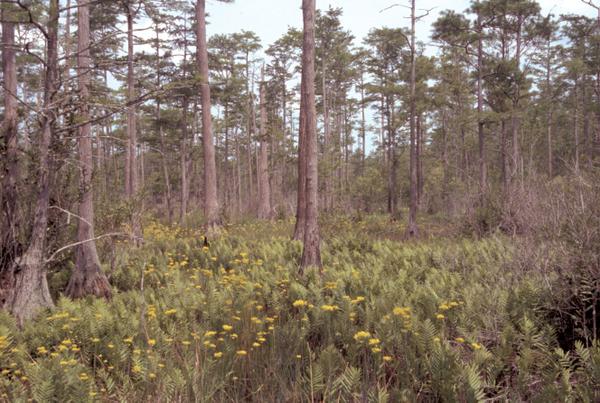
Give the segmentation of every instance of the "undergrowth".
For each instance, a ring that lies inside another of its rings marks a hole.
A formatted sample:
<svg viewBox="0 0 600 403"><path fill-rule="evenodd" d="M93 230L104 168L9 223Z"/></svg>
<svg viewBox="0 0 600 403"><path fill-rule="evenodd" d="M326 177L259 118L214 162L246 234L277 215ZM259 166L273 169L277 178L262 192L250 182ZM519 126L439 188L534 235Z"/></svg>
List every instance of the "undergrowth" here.
<svg viewBox="0 0 600 403"><path fill-rule="evenodd" d="M18 330L12 317L0 315L0 393L3 400L48 402L121 401L367 401L371 402L460 401L598 401L600 397L600 344L576 342L573 351L563 351L541 308L552 291L553 277L511 269L515 249L510 239L499 237L471 240L434 239L413 243L364 237L364 232L384 226L376 220L331 222L323 230L329 234L322 246L324 270L296 275L302 244L288 240L292 225L287 220L268 224L252 222L227 227L204 248L202 232L152 223L145 227L145 245L136 250L126 243L120 243L109 276L115 292L112 301L92 299L73 301L61 297L55 308ZM52 283L59 284L66 275L57 273Z"/></svg>

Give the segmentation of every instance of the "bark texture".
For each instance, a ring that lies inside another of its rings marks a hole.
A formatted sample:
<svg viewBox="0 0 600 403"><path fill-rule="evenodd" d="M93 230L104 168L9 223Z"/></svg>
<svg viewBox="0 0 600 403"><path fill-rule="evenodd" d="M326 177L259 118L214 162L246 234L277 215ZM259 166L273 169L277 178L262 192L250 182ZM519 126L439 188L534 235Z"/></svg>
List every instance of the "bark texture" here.
<svg viewBox="0 0 600 403"><path fill-rule="evenodd" d="M202 127L202 136L204 159L204 207L205 217L208 229L214 229L219 226L219 207L217 195L217 181L214 143L212 129L211 106L211 99L209 81L209 70L206 33L205 6L205 0L197 0L195 9L196 23L196 35L197 49L196 56L201 87Z"/></svg>
<svg viewBox="0 0 600 403"><path fill-rule="evenodd" d="M410 196L409 215L407 231L408 236L413 237L418 235L418 230L416 221L418 205L418 199L417 195L418 191L417 166L416 127L416 50L415 37L416 15L416 9L415 0L411 0L411 63L410 86Z"/></svg>
<svg viewBox="0 0 600 403"><path fill-rule="evenodd" d="M20 324L27 320L32 318L42 309L52 307L53 303L49 291L46 276L44 255L46 246L46 235L48 222L50 161L49 152L51 141L55 133L57 82L58 63L57 50L59 7L58 0L50 0L49 6L43 103L43 111L41 117L41 134L39 140L38 151L39 159L38 164L37 191L33 225L28 246L24 254L15 261L12 271L14 274L12 286L8 293L4 298L4 305L17 319Z"/></svg>
<svg viewBox="0 0 600 403"><path fill-rule="evenodd" d="M293 238L295 240L303 240L304 236L306 220L306 153L305 149L306 137L306 106L304 97L306 82L304 75L302 73L301 82L301 94L300 105L299 128L298 151L298 183L297 196L296 217L296 221Z"/></svg>
<svg viewBox="0 0 600 403"><path fill-rule="evenodd" d="M306 218L304 236L304 244L301 265L301 270L308 267L322 267L320 252L320 238L318 222L318 157L316 123L315 80L315 0L303 0L304 33L303 38L302 73L304 82L303 93L305 105L305 136L306 180Z"/></svg>
<svg viewBox="0 0 600 403"><path fill-rule="evenodd" d="M12 17L10 12L11 6L8 2L2 1L2 58L4 85L3 95L4 99L4 117L1 129L2 139L0 143L2 147L1 153L3 173L2 190L0 194L0 208L2 215L0 222L0 282L2 282L2 274L9 269L19 252L19 225L17 204L18 198L18 190L17 186L19 179L17 129L17 84L15 42L14 36L15 24L9 21Z"/></svg>
<svg viewBox="0 0 600 403"><path fill-rule="evenodd" d="M92 182L93 168L91 128L89 108L89 90L91 71L90 44L90 24L88 0L78 0L78 51L77 56L79 95L79 117L81 121L85 122L79 129L78 147L79 157L79 190L80 194L77 239L76 259L75 266L66 290L66 294L73 298L79 298L88 295L110 298L111 294L110 286L106 277L102 272L95 241L94 228L93 186Z"/></svg>
<svg viewBox="0 0 600 403"><path fill-rule="evenodd" d="M268 152L269 140L267 136L267 117L265 101L264 70L263 68L263 80L260 85L260 145L258 166L259 170L258 174L259 186L259 193L258 216L259 219L271 219L271 206L270 199L271 195L269 179Z"/></svg>

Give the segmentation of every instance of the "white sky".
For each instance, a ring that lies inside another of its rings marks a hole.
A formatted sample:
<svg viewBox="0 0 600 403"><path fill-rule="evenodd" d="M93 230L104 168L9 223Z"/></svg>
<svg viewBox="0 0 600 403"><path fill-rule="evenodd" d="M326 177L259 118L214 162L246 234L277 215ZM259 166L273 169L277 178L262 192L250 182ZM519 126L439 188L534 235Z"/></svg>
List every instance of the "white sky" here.
<svg viewBox="0 0 600 403"><path fill-rule="evenodd" d="M207 34L238 32L242 29L255 32L262 39L262 43L265 48L280 37L290 26L301 27L302 18L301 9L301 0L237 0L233 3L221 3L215 0L207 0L207 10L209 14ZM394 4L409 4L409 0L316 0L317 8L325 10L330 6L343 8L342 24L344 28L351 31L356 38L356 45L360 44L371 28L382 27L407 27L409 10L403 7L395 7L384 12L380 11ZM470 0L417 0L417 8L437 8L417 25L417 33L420 40L425 42L429 41L431 25L437 18L439 12L448 9L462 12L469 7ZM546 14L550 11L556 15L573 13L596 17L596 10L578 0L538 0L542 8L542 13Z"/></svg>

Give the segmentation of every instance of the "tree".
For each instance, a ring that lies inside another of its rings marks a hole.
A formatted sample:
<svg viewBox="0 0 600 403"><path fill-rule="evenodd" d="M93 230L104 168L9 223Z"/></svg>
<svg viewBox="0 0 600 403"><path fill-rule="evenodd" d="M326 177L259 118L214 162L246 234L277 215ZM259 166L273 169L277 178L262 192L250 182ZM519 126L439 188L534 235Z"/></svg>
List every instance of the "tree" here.
<svg viewBox="0 0 600 403"><path fill-rule="evenodd" d="M271 89L271 95L266 100L273 105L273 114L280 114L281 130L280 155L276 155L276 150L271 150L272 159L274 168L272 172L273 182L272 186L273 194L273 202L278 211L284 211L285 177L287 177L284 168L290 153L293 149L293 129L294 119L292 118L294 102L294 92L288 89L288 83L298 71L298 67L302 45L302 33L294 28L289 28L285 34L266 49L266 53L270 60L266 68L266 73L269 78L267 88L267 94ZM278 168L275 163L276 156L282 165ZM277 124L277 119L271 119L271 125ZM277 140L271 133L272 144ZM273 130L272 132L277 132L280 130Z"/></svg>
<svg viewBox="0 0 600 403"><path fill-rule="evenodd" d="M268 219L271 217L270 190L269 178L268 155L267 112L266 114L265 96L264 69L263 66L262 77L260 87L260 147L258 165L258 189L259 193L258 214L258 219Z"/></svg>
<svg viewBox="0 0 600 403"><path fill-rule="evenodd" d="M196 25L196 59L201 89L202 125L202 135L204 158L204 209L206 222L208 229L216 229L219 224L219 205L217 195L217 178L216 171L215 152L212 129L211 105L211 101L209 81L209 72L206 33L205 0L197 0L195 9Z"/></svg>
<svg viewBox="0 0 600 403"><path fill-rule="evenodd" d="M411 0L411 20L410 43L410 54L411 58L410 69L410 170L410 198L407 234L412 237L417 236L418 230L416 219L418 204L418 200L417 196L418 190L417 165L417 147L416 118L416 34L415 29L417 20L416 11L416 0Z"/></svg>
<svg viewBox="0 0 600 403"><path fill-rule="evenodd" d="M80 195L77 240L76 260L73 272L66 290L66 294L73 298L79 298L89 294L101 297L110 298L111 294L110 286L106 277L102 272L96 247L94 231L94 212L92 174L94 169L92 154L92 138L89 108L90 100L89 90L91 73L90 46L90 21L88 0L78 0L78 36L77 59L79 89L79 121L83 122L79 129L78 143L79 155L79 191Z"/></svg>
<svg viewBox="0 0 600 403"><path fill-rule="evenodd" d="M555 118L555 106L560 90L563 86L557 76L560 66L559 62L562 51L562 47L556 44L558 38L557 33L559 30L559 22L554 19L552 13L541 20L536 28L540 39L540 43L535 52L531 58L538 78L539 96L538 104L541 109L545 109L546 119L547 173L549 178L552 178L555 172L554 165L554 160L553 137L554 131L553 122Z"/></svg>
<svg viewBox="0 0 600 403"><path fill-rule="evenodd" d="M305 136L304 140L305 154L305 165L299 169L305 169L306 181L305 185L306 199L305 226L304 232L303 249L300 271L312 266L321 268L320 243L320 238L318 222L318 166L316 120L315 83L315 0L303 0L302 6L303 14L303 26L304 30L302 60L302 85L305 110Z"/></svg>
<svg viewBox="0 0 600 403"><path fill-rule="evenodd" d="M49 203L49 189L50 161L49 152L51 143L55 135L55 126L57 114L58 72L58 34L59 4L58 0L50 0L48 11L47 26L44 30L44 35L47 39L44 74L44 86L38 150L38 162L37 187L33 223L28 245L23 255L16 259L12 271L11 291L5 300L4 306L15 315L20 323L31 318L41 309L53 306L46 277L45 258Z"/></svg>
<svg viewBox="0 0 600 403"><path fill-rule="evenodd" d="M381 137L380 141L383 148L383 156L384 164L387 163L387 211L393 219L397 218L399 213L397 184L398 156L398 130L401 125L397 106L402 90L400 84L403 62L403 52L408 44L406 39L408 35L403 29L379 28L370 31L364 42L371 48L371 55L367 60L368 71L375 80L366 86L370 99L380 101L378 106L381 122ZM387 140L384 136L387 131Z"/></svg>
<svg viewBox="0 0 600 403"><path fill-rule="evenodd" d="M0 206L2 213L0 228L0 275L7 271L19 252L19 237L18 196L19 170L17 128L17 73L15 43L15 22L16 14L12 5L7 1L3 1L0 5L2 9L2 58L4 85L3 97L4 103L4 117L1 128L2 166L2 191L0 195Z"/></svg>

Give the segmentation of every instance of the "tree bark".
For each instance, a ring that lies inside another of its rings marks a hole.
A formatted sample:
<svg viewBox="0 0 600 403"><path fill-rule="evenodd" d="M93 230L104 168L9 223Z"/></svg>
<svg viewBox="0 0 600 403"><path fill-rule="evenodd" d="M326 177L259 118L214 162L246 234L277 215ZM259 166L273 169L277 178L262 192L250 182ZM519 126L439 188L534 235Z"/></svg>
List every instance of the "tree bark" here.
<svg viewBox="0 0 600 403"><path fill-rule="evenodd" d="M214 143L212 129L211 106L209 78L208 54L206 37L205 0L197 0L195 9L196 19L196 32L197 50L196 54L199 76L200 74L201 86L202 126L204 161L204 209L207 228L212 229L216 229L219 225L219 206L217 196L217 180Z"/></svg>
<svg viewBox="0 0 600 403"><path fill-rule="evenodd" d="M303 72L301 79L301 90L300 105L299 128L298 153L298 183L297 196L296 217L296 221L293 238L295 240L303 240L305 231L306 221L306 206L307 202L306 197L306 120L306 104L304 95L306 91L305 87L307 83Z"/></svg>
<svg viewBox="0 0 600 403"><path fill-rule="evenodd" d="M520 120L518 114L520 91L519 85L517 83L516 94L514 95L511 116L512 147L511 183L517 178L519 174L520 157L519 132ZM515 60L517 71L520 71L521 52L522 40L522 18L520 15L517 25Z"/></svg>
<svg viewBox="0 0 600 403"><path fill-rule="evenodd" d="M574 123L573 121L574 127L575 153L575 170L576 174L579 174L580 164L580 152L579 147L580 149L579 128L579 103L578 88L579 84L577 79L575 80L574 91Z"/></svg>
<svg viewBox="0 0 600 403"><path fill-rule="evenodd" d="M89 90L91 71L90 48L90 21L88 0L78 0L78 47L77 60L79 92L79 120L85 122L79 129L78 147L79 157L79 190L80 194L77 242L83 242L76 248L76 262L65 293L73 298L78 298L88 295L110 298L111 294L110 286L106 277L102 272L94 238L94 220L93 187L92 183L93 167L91 129L89 106L90 95Z"/></svg>
<svg viewBox="0 0 600 403"><path fill-rule="evenodd" d="M270 189L268 163L268 144L269 144L267 136L267 120L264 78L264 67L260 87L260 140L259 163L259 171L258 175L259 183L259 193L258 218L261 219L271 219Z"/></svg>
<svg viewBox="0 0 600 403"><path fill-rule="evenodd" d="M247 138L247 151L246 155L247 159L248 195L248 199L250 207L250 211L253 211L255 200L252 155L253 134L254 122L255 117L253 96L254 86L254 81L252 78L252 88L251 88L249 52L246 52L246 86L247 98L246 102L247 114L247 126L246 130Z"/></svg>
<svg viewBox="0 0 600 403"><path fill-rule="evenodd" d="M12 5L3 0L2 5L2 56L4 87L3 95L4 99L4 118L2 124L2 142L3 146L2 165L3 172L2 189L0 193L0 203L2 214L0 229L0 283L3 282L3 275L10 267L19 253L19 239L20 225L17 208L19 175L17 127L17 85L15 39L14 38L15 24L10 22L13 17L10 12Z"/></svg>
<svg viewBox="0 0 600 403"><path fill-rule="evenodd" d="M187 96L185 96L182 104L181 139L180 167L181 171L181 194L180 217L180 223L185 223L185 219L188 210L189 190L188 153L189 155L188 146L188 121L187 117L188 111L188 103Z"/></svg>
<svg viewBox="0 0 600 403"><path fill-rule="evenodd" d="M416 219L418 206L417 201L417 193L418 189L417 176L416 134L416 46L415 42L416 14L416 7L415 0L411 0L411 63L410 86L410 196L409 215L407 231L408 236L413 237L418 236L418 231Z"/></svg>
<svg viewBox="0 0 600 403"><path fill-rule="evenodd" d="M485 152L485 140L483 114L483 105L484 101L483 96L483 27L482 18L478 11L477 22L477 33L478 37L477 54L477 103L478 137L479 167L479 182L480 192L483 196L487 187L487 164Z"/></svg>
<svg viewBox="0 0 600 403"><path fill-rule="evenodd" d="M387 113L388 139L388 159L390 163L388 178L388 212L390 215L391 219L396 219L398 211L397 206L398 197L397 186L397 172L398 162L395 137L394 122L394 100L390 95L390 98L387 102L387 108L386 115Z"/></svg>
<svg viewBox="0 0 600 403"><path fill-rule="evenodd" d="M136 154L137 148L137 124L136 117L137 107L134 102L136 97L134 62L134 47L133 28L134 12L132 6L131 1L127 1L126 10L127 18L127 44L128 48L127 59L127 95L129 103L127 110L127 135L128 139L127 146L125 174L125 186L127 199L131 200L137 193L139 188L137 162ZM141 225L137 212L133 212L131 220L134 244L137 244L141 236Z"/></svg>
<svg viewBox="0 0 600 403"><path fill-rule="evenodd" d="M172 225L173 219L172 201L171 192L171 188L167 157L166 156L166 151L163 128L161 118L161 104L160 97L156 96L156 107L155 116L159 139L163 175L165 182L165 187L164 200L167 210L168 223ZM155 28L156 66L156 89L159 90L161 86L161 70L160 65L161 61L160 54L160 47L159 28L157 23Z"/></svg>
<svg viewBox="0 0 600 403"><path fill-rule="evenodd" d="M53 303L49 292L46 275L44 256L46 245L46 237L48 221L50 160L49 151L51 141L55 134L55 123L57 116L56 104L58 68L58 32L59 4L58 0L50 0L48 18L46 56L43 101L43 112L41 116L41 132L38 149L39 161L37 187L37 197L32 230L28 247L24 254L16 261L13 269L14 277L8 295L3 295L4 305L15 316L20 324L33 317L42 309L52 307Z"/></svg>
<svg viewBox="0 0 600 403"><path fill-rule="evenodd" d="M303 94L305 101L305 117L306 177L306 216L303 251L300 269L301 273L305 268L313 266L321 268L320 243L320 238L318 222L318 151L316 125L315 76L315 0L303 0L302 4L304 24L302 61L302 73L305 84L303 88Z"/></svg>
<svg viewBox="0 0 600 403"><path fill-rule="evenodd" d="M424 120L421 114L418 114L417 117L417 204L419 209L422 208L424 185L423 160L423 140L425 129L425 125Z"/></svg>
<svg viewBox="0 0 600 403"><path fill-rule="evenodd" d="M361 173L364 173L366 154L366 125L365 102L365 93L364 72L361 71L360 78L361 81L360 86L361 90L360 93L361 98L360 100L361 106L361 149Z"/></svg>

